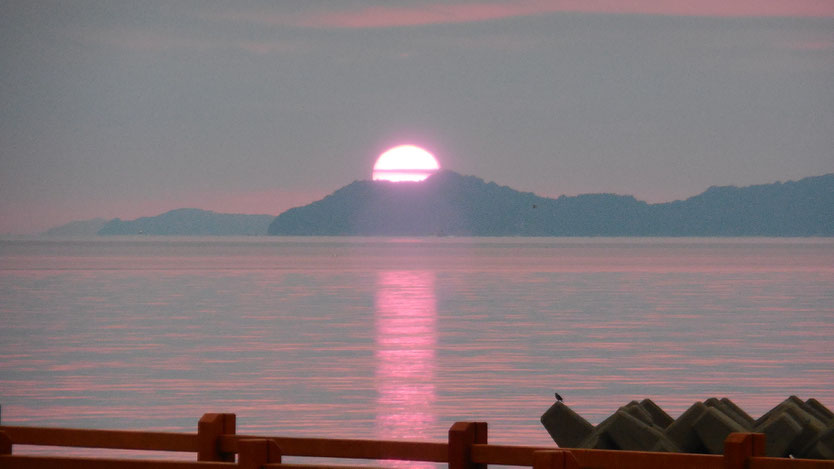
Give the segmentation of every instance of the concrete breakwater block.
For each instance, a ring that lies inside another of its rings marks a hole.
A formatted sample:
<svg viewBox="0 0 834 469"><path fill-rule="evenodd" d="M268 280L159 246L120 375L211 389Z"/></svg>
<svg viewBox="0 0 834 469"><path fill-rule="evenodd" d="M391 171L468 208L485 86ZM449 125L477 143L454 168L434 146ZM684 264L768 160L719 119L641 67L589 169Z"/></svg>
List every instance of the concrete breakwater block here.
<svg viewBox="0 0 834 469"><path fill-rule="evenodd" d="M711 407L717 409L722 414L730 418L740 425L740 427L747 431L752 430L755 422L752 418L743 411L739 412L736 409L738 408L728 399L724 398L720 400L715 398L710 398L704 401L704 403L707 407Z"/></svg>
<svg viewBox="0 0 834 469"><path fill-rule="evenodd" d="M662 415L655 417L649 409L655 404L650 401L640 403L633 401L621 407L617 411L595 427L590 425L590 433L576 447L584 448L680 452L679 447L664 435L664 429L654 423L656 419L661 419ZM555 428L551 429L544 421L543 415L543 422L550 432L559 434L559 430Z"/></svg>
<svg viewBox="0 0 834 469"><path fill-rule="evenodd" d="M594 426L578 414L572 410L561 401L557 401L541 416L541 422L548 431L552 439L561 447L579 447L580 443L590 435L594 431Z"/></svg>
<svg viewBox="0 0 834 469"><path fill-rule="evenodd" d="M666 429L665 433L669 439L675 443L680 448L682 452L691 453L707 453L706 448L695 430L694 425L697 420L706 412L707 408L702 402L696 402L691 406L672 423Z"/></svg>
<svg viewBox="0 0 834 469"><path fill-rule="evenodd" d="M787 408L792 406L801 408L805 406L804 402L796 396L792 395L767 412L757 419L756 419L754 423L754 427L757 427L762 424L769 419L772 415L784 412Z"/></svg>
<svg viewBox="0 0 834 469"><path fill-rule="evenodd" d="M639 403L640 407L644 409L651 417L653 423L659 427L664 429L674 422L674 419L655 403L649 399L645 399Z"/></svg>
<svg viewBox="0 0 834 469"><path fill-rule="evenodd" d="M821 404L820 402L813 398L811 398L805 401L806 406L814 412L821 421L828 423L834 422L834 412L833 412Z"/></svg>
<svg viewBox="0 0 834 469"><path fill-rule="evenodd" d="M747 429L739 423L716 407L707 407L694 423L695 432L708 453L715 454L722 454L724 449L724 442L727 436L732 433L745 432Z"/></svg>
<svg viewBox="0 0 834 469"><path fill-rule="evenodd" d="M665 449L675 451L680 451L663 433L663 429L635 417L624 408L615 413L607 428L607 436L616 444L616 449L640 451L659 450Z"/></svg>
<svg viewBox="0 0 834 469"><path fill-rule="evenodd" d="M633 417L644 423L648 425L653 425L654 423L651 413L642 406L636 401L632 401L627 404L619 409L617 411L622 411L627 413Z"/></svg>
<svg viewBox="0 0 834 469"><path fill-rule="evenodd" d="M762 423L758 428L758 432L766 434L766 456L773 457L785 456L789 454L788 450L791 446L791 444L802 432L802 427L788 412L783 412L771 416L767 421Z"/></svg>
<svg viewBox="0 0 834 469"><path fill-rule="evenodd" d="M729 399L723 396L719 401L729 408L733 410L736 414L740 416L752 426L755 422L755 419L754 419L742 409Z"/></svg>
<svg viewBox="0 0 834 469"><path fill-rule="evenodd" d="M556 403L541 417L541 421L555 442L563 447L722 454L725 438L733 432L757 432L766 434L766 452L767 456L821 459L834 459L834 414L815 399L802 400L792 395L756 420L727 398L710 398L702 402L696 402L675 420L650 400L630 401L595 427L561 402Z"/></svg>
<svg viewBox="0 0 834 469"><path fill-rule="evenodd" d="M810 457L805 455L813 442L817 441L826 432L826 425L825 425L817 419L810 419L804 422L799 422L802 427L802 431L791 443L788 449L788 453L798 457Z"/></svg>
<svg viewBox="0 0 834 469"><path fill-rule="evenodd" d="M834 459L834 424L829 426L800 452L800 457L812 459Z"/></svg>

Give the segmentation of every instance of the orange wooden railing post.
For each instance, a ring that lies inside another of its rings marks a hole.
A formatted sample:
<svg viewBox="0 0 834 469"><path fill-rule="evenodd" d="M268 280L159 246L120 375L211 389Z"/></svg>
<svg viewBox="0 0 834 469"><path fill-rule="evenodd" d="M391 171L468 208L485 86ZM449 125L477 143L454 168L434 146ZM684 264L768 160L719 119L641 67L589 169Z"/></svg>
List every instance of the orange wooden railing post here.
<svg viewBox="0 0 834 469"><path fill-rule="evenodd" d="M220 441L219 436L224 435L235 434L236 414L208 413L202 416L198 423L198 450L197 461L206 461L235 462L235 455L232 453L222 453L219 446Z"/></svg>
<svg viewBox="0 0 834 469"><path fill-rule="evenodd" d="M533 454L533 469L579 469L579 465L577 461L569 450L547 450L543 451L535 451Z"/></svg>
<svg viewBox="0 0 834 469"><path fill-rule="evenodd" d="M0 430L0 455L12 455L12 441L10 437L4 432Z"/></svg>
<svg viewBox="0 0 834 469"><path fill-rule="evenodd" d="M766 435L763 433L750 433L752 440L752 457L762 457L766 456Z"/></svg>
<svg viewBox="0 0 834 469"><path fill-rule="evenodd" d="M266 439L243 439L238 442L239 448L238 469L260 469L264 464L271 463L281 463L281 451L278 445L274 441Z"/></svg>
<svg viewBox="0 0 834 469"><path fill-rule="evenodd" d="M765 452L765 435L760 433L732 433L725 439L724 446L724 465L725 469L746 469L748 465L748 461L750 457L764 456Z"/></svg>
<svg viewBox="0 0 834 469"><path fill-rule="evenodd" d="M488 444L488 431L486 422L455 422L449 430L448 453L448 465L449 469L485 469L486 465L473 463L471 456L471 446L474 444Z"/></svg>

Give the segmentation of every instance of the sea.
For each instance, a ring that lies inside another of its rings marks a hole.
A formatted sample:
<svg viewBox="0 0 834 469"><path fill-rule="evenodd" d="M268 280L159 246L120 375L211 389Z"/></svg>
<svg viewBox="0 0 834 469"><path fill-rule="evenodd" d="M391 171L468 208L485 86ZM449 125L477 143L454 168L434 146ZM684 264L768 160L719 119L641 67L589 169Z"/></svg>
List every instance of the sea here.
<svg viewBox="0 0 834 469"><path fill-rule="evenodd" d="M1 424L194 432L202 413L235 412L238 434L443 441L455 421L488 421L490 443L555 446L539 420L558 392L572 409L595 424L629 401L650 398L675 418L696 401L726 396L756 418L791 395L817 399L834 410L834 238L542 238L142 237L0 239L0 420Z"/></svg>

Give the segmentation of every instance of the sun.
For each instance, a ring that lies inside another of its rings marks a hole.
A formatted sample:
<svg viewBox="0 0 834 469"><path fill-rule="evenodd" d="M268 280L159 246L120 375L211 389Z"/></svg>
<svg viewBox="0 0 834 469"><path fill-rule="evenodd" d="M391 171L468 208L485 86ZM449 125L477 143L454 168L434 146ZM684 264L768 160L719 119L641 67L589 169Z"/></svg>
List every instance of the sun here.
<svg viewBox="0 0 834 469"><path fill-rule="evenodd" d="M373 181L382 180L395 182L410 181L415 182L424 180L440 169L439 164L433 155L422 148L412 145L401 145L390 149L381 154L374 165L372 176Z"/></svg>

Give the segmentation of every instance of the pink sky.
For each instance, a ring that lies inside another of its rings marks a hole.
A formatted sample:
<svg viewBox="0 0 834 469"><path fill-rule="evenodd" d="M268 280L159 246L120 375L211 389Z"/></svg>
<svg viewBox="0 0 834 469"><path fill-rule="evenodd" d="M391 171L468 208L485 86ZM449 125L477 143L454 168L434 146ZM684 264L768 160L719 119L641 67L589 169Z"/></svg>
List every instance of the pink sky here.
<svg viewBox="0 0 834 469"><path fill-rule="evenodd" d="M354 180L370 178L373 159L389 146L411 142L430 148L444 168L547 197L605 192L631 195L651 203L689 198L714 185L750 185L798 179L833 172L834 122L830 83L834 64L834 0L454 0L384 0L277 2L241 5L230 2L155 5L113 0L104 15L70 1L5 9L0 22L6 41L0 126L0 233L30 234L73 221L97 218L133 219L188 207L231 213L279 213L317 200Z"/></svg>

